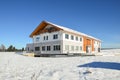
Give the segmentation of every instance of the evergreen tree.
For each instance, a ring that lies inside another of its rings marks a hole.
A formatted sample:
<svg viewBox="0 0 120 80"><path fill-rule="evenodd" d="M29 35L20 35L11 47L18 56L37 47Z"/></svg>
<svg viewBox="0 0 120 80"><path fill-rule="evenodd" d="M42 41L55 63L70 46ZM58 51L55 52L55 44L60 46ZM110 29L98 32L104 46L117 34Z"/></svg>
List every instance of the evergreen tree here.
<svg viewBox="0 0 120 80"><path fill-rule="evenodd" d="M22 48L22 51L24 51L24 48Z"/></svg>
<svg viewBox="0 0 120 80"><path fill-rule="evenodd" d="M8 51L13 51L13 45L10 45L7 50Z"/></svg>

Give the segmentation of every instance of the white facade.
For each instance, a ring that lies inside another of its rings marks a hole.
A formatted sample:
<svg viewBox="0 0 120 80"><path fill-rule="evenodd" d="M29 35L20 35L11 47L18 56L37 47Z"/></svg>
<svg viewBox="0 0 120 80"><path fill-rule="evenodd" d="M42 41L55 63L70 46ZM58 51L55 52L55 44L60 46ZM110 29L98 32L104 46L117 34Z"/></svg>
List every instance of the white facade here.
<svg viewBox="0 0 120 80"><path fill-rule="evenodd" d="M51 29L56 28L59 30L57 31L48 32L50 31L44 32L46 31L44 31L39 34L35 35L32 36L33 42L32 44L27 44L27 49L26 47L27 52L33 51L34 52L37 54L73 54L86 53L86 51L87 53L86 49L90 49L91 50L87 52L99 52L97 51L100 50L101 46L101 44L99 40L91 36L87 36L86 34L82 33L80 33L76 31L63 27L53 24L45 22L47 24L49 24L42 29L45 30L52 27L53 28ZM89 39L90 40L90 44L89 45L87 41L85 40ZM94 43L92 42L94 39Z"/></svg>

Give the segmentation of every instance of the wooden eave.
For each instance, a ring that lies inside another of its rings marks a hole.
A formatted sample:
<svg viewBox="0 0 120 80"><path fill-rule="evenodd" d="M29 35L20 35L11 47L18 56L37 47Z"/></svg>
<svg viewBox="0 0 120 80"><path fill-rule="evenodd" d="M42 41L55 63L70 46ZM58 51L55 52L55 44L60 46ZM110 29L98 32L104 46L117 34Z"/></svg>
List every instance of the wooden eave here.
<svg viewBox="0 0 120 80"><path fill-rule="evenodd" d="M64 30L56 26L46 22L47 21L42 21L37 27L30 35L30 37L33 37L34 35L38 35L38 34L46 32L47 31L41 31L48 25L50 25L54 27L58 30Z"/></svg>

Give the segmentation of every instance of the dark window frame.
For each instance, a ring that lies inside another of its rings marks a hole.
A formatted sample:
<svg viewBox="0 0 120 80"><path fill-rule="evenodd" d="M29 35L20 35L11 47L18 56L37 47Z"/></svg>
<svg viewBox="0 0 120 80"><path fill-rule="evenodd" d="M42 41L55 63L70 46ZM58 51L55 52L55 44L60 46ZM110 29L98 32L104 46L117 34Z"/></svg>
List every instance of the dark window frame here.
<svg viewBox="0 0 120 80"><path fill-rule="evenodd" d="M74 36L72 34L71 36L71 40L74 40Z"/></svg>
<svg viewBox="0 0 120 80"><path fill-rule="evenodd" d="M54 34L53 37L53 39L58 39L58 34Z"/></svg>
<svg viewBox="0 0 120 80"><path fill-rule="evenodd" d="M35 51L40 51L40 47L35 47Z"/></svg>
<svg viewBox="0 0 120 80"><path fill-rule="evenodd" d="M42 46L42 51L45 51L45 46Z"/></svg>
<svg viewBox="0 0 120 80"><path fill-rule="evenodd" d="M65 34L65 39L69 39L69 34Z"/></svg>

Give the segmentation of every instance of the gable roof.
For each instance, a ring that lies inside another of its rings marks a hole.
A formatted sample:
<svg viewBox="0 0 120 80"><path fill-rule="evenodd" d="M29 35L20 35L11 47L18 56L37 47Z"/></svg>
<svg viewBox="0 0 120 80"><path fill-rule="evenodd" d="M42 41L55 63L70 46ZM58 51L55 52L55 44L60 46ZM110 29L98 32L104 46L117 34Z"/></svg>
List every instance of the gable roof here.
<svg viewBox="0 0 120 80"><path fill-rule="evenodd" d="M30 37L34 37L32 36L36 35L36 33L45 27L45 26L50 25L60 28L62 30L70 32L84 36L91 38L96 40L101 41L101 40L89 35L76 31L69 28L68 28L58 25L55 24L47 21L42 21L38 26L30 35Z"/></svg>

